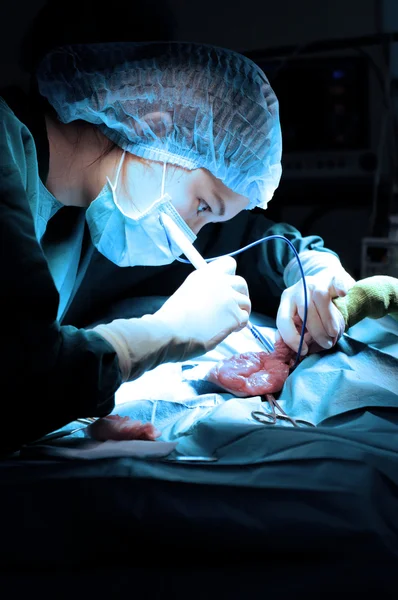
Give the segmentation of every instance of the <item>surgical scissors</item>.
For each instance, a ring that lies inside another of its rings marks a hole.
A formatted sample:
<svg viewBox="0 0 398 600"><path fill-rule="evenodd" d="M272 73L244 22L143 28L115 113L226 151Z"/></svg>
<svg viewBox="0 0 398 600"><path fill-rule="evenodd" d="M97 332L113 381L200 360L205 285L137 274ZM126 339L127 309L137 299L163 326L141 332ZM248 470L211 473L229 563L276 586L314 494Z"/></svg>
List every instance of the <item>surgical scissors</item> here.
<svg viewBox="0 0 398 600"><path fill-rule="evenodd" d="M312 423L302 419L295 419L286 414L272 394L266 394L265 397L271 407L271 412L265 412L264 410L252 411L251 414L252 418L260 423L265 424L270 424L275 425L278 419L287 421L291 423L294 427L300 427L300 424L305 425L312 427L316 426ZM280 414L277 413L277 409L278 410Z"/></svg>

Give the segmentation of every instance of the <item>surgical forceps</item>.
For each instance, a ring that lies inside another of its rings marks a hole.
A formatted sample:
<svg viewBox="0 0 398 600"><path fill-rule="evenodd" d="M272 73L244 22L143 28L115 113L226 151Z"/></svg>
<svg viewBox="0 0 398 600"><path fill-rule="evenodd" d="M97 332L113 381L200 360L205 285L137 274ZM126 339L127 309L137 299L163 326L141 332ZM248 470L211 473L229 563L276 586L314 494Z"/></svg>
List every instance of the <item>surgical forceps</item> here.
<svg viewBox="0 0 398 600"><path fill-rule="evenodd" d="M261 343L268 353L272 353L274 351L274 347L272 343L266 338L261 333L250 321L247 323L247 327L252 334L254 338L258 340Z"/></svg>
<svg viewBox="0 0 398 600"><path fill-rule="evenodd" d="M264 410L252 411L251 414L252 418L262 424L270 424L275 425L278 419L287 421L291 423L294 427L300 427L300 424L312 427L316 427L312 422L306 421L302 419L295 419L286 414L272 394L266 394L265 397L271 407L271 412L265 412ZM280 414L277 413L277 409L278 410Z"/></svg>

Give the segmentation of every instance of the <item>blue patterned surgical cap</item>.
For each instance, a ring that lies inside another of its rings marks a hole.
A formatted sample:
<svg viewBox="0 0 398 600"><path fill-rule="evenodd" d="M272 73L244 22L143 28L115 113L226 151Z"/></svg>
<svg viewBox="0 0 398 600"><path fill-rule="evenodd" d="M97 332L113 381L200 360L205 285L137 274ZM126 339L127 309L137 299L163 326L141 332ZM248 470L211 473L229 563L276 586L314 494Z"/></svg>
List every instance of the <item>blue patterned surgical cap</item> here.
<svg viewBox="0 0 398 600"><path fill-rule="evenodd" d="M230 50L196 43L164 42L147 43L122 43L75 45L57 48L45 56L38 68L37 75L39 91L49 101L63 123L81 120L95 124L111 140L123 149L140 157L173 164L189 169L205 168L235 192L249 198L248 209L259 205L265 209L280 181L282 143L277 99L265 75L257 65L244 56Z"/></svg>

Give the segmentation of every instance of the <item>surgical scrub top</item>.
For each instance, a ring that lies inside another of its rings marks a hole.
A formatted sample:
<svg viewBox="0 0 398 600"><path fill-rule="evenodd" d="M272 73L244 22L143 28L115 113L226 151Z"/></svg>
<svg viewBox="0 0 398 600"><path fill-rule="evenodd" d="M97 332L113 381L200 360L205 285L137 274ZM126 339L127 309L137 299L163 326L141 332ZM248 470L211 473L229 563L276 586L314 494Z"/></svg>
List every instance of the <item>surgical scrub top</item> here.
<svg viewBox="0 0 398 600"><path fill-rule="evenodd" d="M1 152L0 157L1 262L2 372L3 422L14 423L0 442L0 449L16 448L80 417L107 415L114 407L114 394L122 382L116 355L112 347L89 327L96 323L142 315L134 313L134 298L149 299L142 314L151 312L150 297L169 297L192 270L191 266L178 262L162 267L118 267L101 255L92 245L83 208L62 206L45 187L49 165L49 149L43 111L51 109L35 93L28 96L17 90L5 90L0 95ZM330 253L318 236L302 237L295 227L271 222L261 209L243 212L229 222L207 225L199 234L196 247L207 258L231 252L266 235L278 234L288 237L298 252L310 249ZM280 241L256 246L237 257L238 271L248 282L253 310L270 315L276 313L283 285L283 270L293 257L288 245Z"/></svg>
<svg viewBox="0 0 398 600"><path fill-rule="evenodd" d="M74 287L85 262L84 243L84 211L62 207L44 186L39 175L36 144L30 131L19 119L4 100L0 97L0 184L1 268L2 280L0 297L2 322L1 383L3 426L0 438L0 448L5 451L15 449L26 443L79 417L92 415L103 416L113 409L115 392L121 384L121 376L114 348L94 332L70 326L62 326L59 317L72 296ZM60 236L59 243L55 240L54 233L48 225L52 220ZM63 230L56 221L64 209L66 214Z"/></svg>

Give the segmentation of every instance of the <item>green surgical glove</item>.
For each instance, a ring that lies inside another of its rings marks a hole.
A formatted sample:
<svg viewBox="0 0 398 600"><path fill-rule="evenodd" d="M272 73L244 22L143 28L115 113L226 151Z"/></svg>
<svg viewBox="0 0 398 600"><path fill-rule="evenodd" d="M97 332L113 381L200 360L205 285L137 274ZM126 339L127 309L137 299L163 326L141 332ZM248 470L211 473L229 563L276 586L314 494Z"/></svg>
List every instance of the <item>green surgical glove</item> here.
<svg viewBox="0 0 398 600"><path fill-rule="evenodd" d="M398 279L387 276L372 276L358 281L348 292L346 296L333 299L333 302L342 314L345 325L345 331L360 321L366 318L378 319L388 315L398 319Z"/></svg>

